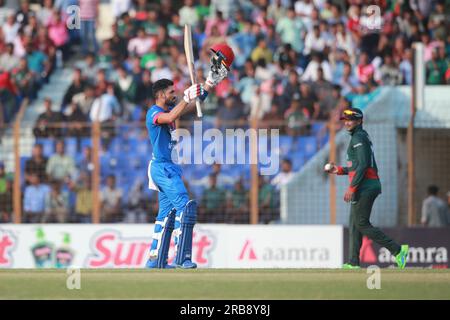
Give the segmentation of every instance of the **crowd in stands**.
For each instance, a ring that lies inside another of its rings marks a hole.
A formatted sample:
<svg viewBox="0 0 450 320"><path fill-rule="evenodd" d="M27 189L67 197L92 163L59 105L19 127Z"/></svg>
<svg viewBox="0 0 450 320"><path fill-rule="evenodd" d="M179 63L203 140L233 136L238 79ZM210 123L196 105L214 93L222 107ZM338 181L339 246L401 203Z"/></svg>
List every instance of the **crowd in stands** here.
<svg viewBox="0 0 450 320"><path fill-rule="evenodd" d="M147 106L153 103L151 84L161 78L170 78L180 93L190 84L183 44L183 26L187 23L193 27L197 78L203 80L208 71L210 56L209 48L216 43L227 42L233 49L236 57L228 77L211 92L204 105L205 120L220 129L246 126L252 116L258 118L260 127L281 129L281 133L295 137L311 134L311 123L335 118L346 107L368 102L379 86L410 85L412 80L412 42L420 41L425 45L426 83L430 85L450 84L450 38L448 20L448 2L437 0L372 1L360 0L263 0L255 1L213 0L155 1L110 0L110 7L114 20L109 39L98 39L95 32L99 19L99 0L56 0L32 1L36 10L31 10L29 1L21 1L20 6L12 9L0 0L0 93L3 110L3 121L10 122L19 98L33 98L55 69L70 60L74 77L61 102L44 99L45 111L37 118L33 132L36 138L89 137L90 128L82 123L99 120L102 124L103 139L112 139L117 133L113 125L119 122L138 121L143 123ZM35 218L65 221L69 215L81 222L88 221L92 205L80 200L91 198L89 161L82 163L64 156L64 146L57 144L56 153L47 160L33 154L32 160L45 169L45 176L28 172L25 190L24 208L31 222ZM227 191L223 190L223 178L214 170L202 180L206 191L201 202L201 210L206 217L213 217L213 208L220 204L225 213L214 218L218 221L248 221L248 191L242 180L233 181ZM106 179L102 195L103 221L117 221L124 218L123 210L124 194L113 175ZM281 176L272 177L272 183L260 178L260 206L270 211L279 204L273 190L291 177L292 165L288 160L283 163ZM150 205L145 203L144 185L136 185L128 204L130 221L144 221ZM67 8L74 4L80 6L81 30L67 28ZM370 16L368 5L379 5L381 16ZM185 115L182 120L194 119L195 114ZM269 212L266 222L277 219ZM74 197L64 194L68 190L78 196Z"/></svg>
<svg viewBox="0 0 450 320"><path fill-rule="evenodd" d="M65 145L63 140L56 140L56 153L48 158L44 156L42 145L36 144L33 148L32 157L24 162L23 200L23 212L22 221L26 223L92 223L93 202L92 177L93 164L91 147L85 147L81 156L77 160L65 153ZM243 180L223 173L220 164L213 164L206 178L185 182L188 191L193 198L191 187L200 186L205 189L199 203L199 221L211 223L250 223L249 193L248 186ZM148 193L141 179L135 182L127 194L122 187L117 185L115 174L106 176L106 182L99 193L101 205L101 222L110 223L122 222L139 223L150 222L153 218L148 213L158 211L157 193ZM259 176L259 195L260 223L266 223L279 220L279 199L276 190L290 179L293 173L289 159L284 161L281 171L270 184L265 176ZM13 209L12 175L5 172L3 163L0 163L0 223L11 222Z"/></svg>
<svg viewBox="0 0 450 320"><path fill-rule="evenodd" d="M52 1L45 1L46 5L41 10L35 11L31 10L29 1L15 2L0 0L0 101L2 108L0 126L11 122L23 98L34 99L42 85L48 82L51 75L57 66L58 57L69 41L67 29L60 13L53 6Z"/></svg>

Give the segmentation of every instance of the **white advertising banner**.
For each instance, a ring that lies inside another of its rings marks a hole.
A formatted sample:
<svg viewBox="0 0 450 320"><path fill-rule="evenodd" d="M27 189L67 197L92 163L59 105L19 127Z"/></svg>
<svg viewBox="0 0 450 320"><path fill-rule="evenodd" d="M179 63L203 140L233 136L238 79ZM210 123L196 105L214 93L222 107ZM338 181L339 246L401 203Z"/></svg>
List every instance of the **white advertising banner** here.
<svg viewBox="0 0 450 320"><path fill-rule="evenodd" d="M140 268L145 265L152 239L153 224L102 224L98 225L66 224L0 224L0 268L61 268L69 266L88 268ZM193 260L202 268L337 268L342 265L343 255L343 226L275 225L239 225L197 224L194 229L193 248ZM169 262L173 261L174 247L172 242L169 254Z"/></svg>

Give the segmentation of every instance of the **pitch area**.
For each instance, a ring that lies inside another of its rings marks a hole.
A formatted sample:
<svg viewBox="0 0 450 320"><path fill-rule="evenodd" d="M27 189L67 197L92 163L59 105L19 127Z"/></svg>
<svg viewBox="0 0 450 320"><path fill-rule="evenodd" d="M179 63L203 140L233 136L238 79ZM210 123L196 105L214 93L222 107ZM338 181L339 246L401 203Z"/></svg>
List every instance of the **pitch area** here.
<svg viewBox="0 0 450 320"><path fill-rule="evenodd" d="M414 269L397 270L391 269L380 269L381 289L368 289L367 284L369 277L373 275L365 269L357 270L311 269L208 269L186 270L102 269L80 269L80 289L68 290L67 283L76 285L76 281L72 278L68 280L69 275L63 269L2 269L0 273L0 299L167 299L171 300L186 299L237 299L241 300L252 299L413 299L450 299L450 270Z"/></svg>

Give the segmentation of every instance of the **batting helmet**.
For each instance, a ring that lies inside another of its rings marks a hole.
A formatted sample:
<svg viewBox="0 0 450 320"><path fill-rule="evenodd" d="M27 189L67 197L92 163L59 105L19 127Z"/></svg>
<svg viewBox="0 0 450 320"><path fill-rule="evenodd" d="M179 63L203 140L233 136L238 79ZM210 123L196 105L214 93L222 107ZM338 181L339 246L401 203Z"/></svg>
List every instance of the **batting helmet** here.
<svg viewBox="0 0 450 320"><path fill-rule="evenodd" d="M230 67L234 60L234 55L233 51L228 45L224 43L220 43L220 44L213 45L209 50L213 51L222 64L223 63L229 71Z"/></svg>

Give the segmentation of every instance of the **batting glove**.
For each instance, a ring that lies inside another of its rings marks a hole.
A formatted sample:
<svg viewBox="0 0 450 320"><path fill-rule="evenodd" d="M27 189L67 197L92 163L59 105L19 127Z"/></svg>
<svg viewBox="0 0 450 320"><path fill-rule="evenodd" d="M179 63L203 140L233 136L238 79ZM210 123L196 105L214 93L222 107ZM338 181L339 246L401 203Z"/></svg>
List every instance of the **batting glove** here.
<svg viewBox="0 0 450 320"><path fill-rule="evenodd" d="M200 84L194 84L184 91L184 96L183 98L186 103L188 103L195 99L200 97L204 92L204 89L202 85Z"/></svg>
<svg viewBox="0 0 450 320"><path fill-rule="evenodd" d="M220 82L227 77L228 73L228 71L224 65L220 64L218 67L212 66L210 71L209 72L205 82L209 87L214 87Z"/></svg>

